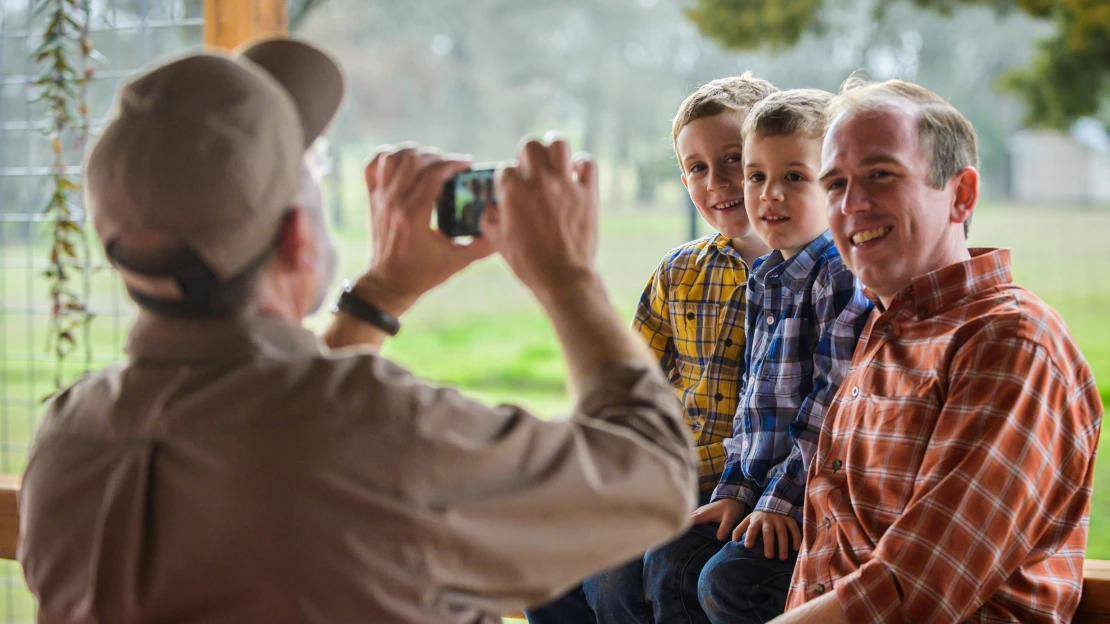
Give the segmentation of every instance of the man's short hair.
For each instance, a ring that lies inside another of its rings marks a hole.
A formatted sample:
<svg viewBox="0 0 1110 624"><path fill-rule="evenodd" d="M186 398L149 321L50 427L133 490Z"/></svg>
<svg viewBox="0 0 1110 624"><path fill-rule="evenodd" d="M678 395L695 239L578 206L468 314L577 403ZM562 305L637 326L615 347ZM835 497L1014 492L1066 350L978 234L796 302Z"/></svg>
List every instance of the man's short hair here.
<svg viewBox="0 0 1110 624"><path fill-rule="evenodd" d="M756 104L747 115L743 125L742 134L745 140L751 135L766 137L794 135L801 135L807 138L820 140L824 135L828 125L828 106L835 95L819 89L792 89L771 94Z"/></svg>
<svg viewBox="0 0 1110 624"><path fill-rule="evenodd" d="M879 82L871 82L854 74L844 82L839 95L833 99L829 111L830 121L845 112L879 109L892 104L909 103L917 119L917 128L920 148L929 160L929 183L933 188L942 189L952 177L965 168L979 166L977 137L971 122L947 101L935 93L917 84L895 79ZM964 222L965 237L969 232L971 217Z"/></svg>
<svg viewBox="0 0 1110 624"><path fill-rule="evenodd" d="M740 75L718 79L705 83L687 97L680 106L672 124L672 142L677 155L677 138L683 127L695 120L712 116L728 111L732 111L745 114L761 100L778 91L769 81L755 77L749 70Z"/></svg>

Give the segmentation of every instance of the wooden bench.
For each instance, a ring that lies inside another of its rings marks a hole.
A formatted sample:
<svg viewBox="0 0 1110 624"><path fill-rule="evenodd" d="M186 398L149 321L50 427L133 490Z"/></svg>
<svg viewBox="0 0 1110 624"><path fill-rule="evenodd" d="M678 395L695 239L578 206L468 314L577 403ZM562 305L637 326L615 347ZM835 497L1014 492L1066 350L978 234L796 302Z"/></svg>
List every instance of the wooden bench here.
<svg viewBox="0 0 1110 624"><path fill-rule="evenodd" d="M1110 561L1088 560L1084 566L1084 588L1078 612L1074 620L1075 624L1110 624ZM14 559L18 532L17 498L19 487L19 477L0 475L0 559ZM522 613L511 613L504 617L524 619Z"/></svg>

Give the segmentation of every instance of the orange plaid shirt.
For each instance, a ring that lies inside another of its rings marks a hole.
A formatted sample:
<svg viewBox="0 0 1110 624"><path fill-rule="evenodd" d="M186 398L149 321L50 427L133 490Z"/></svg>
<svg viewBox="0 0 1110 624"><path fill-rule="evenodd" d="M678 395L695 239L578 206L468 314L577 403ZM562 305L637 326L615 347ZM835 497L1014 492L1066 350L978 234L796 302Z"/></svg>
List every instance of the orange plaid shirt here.
<svg viewBox="0 0 1110 624"><path fill-rule="evenodd" d="M1058 314L1028 291L1012 283L1008 250L972 250L972 258L918 278L883 311L875 308L856 349L851 367L825 420L816 455L809 472L804 514L804 538L786 608L793 608L828 591L834 591L850 622L1070 622L1080 597L1093 469L1103 407L1090 369Z"/></svg>

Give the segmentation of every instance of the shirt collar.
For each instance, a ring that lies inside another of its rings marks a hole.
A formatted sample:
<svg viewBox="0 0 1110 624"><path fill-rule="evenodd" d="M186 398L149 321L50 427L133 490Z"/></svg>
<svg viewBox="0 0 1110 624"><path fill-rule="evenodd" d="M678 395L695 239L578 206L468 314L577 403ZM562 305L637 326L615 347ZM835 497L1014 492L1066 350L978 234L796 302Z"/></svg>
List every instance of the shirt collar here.
<svg viewBox="0 0 1110 624"><path fill-rule="evenodd" d="M919 319L924 319L950 307L960 301L981 291L1012 282L1010 255L1009 249L969 248L970 259L944 267L916 278L892 300L890 307L911 306ZM878 298L873 292L865 290L865 295L876 304L876 309L881 309Z"/></svg>
<svg viewBox="0 0 1110 624"><path fill-rule="evenodd" d="M129 356L136 359L145 358L183 361L226 358L240 356L262 355L282 359L314 355L323 353L318 337L301 326L281 319L250 314L230 318L212 319L186 319L161 316L144 311L139 314L129 333L125 349Z"/></svg>
<svg viewBox="0 0 1110 624"><path fill-rule="evenodd" d="M708 243L705 244L698 253L697 259L699 263L704 263L707 259L710 253L716 252L732 259L746 269L747 266L742 257L731 245L730 239L718 232L708 236Z"/></svg>
<svg viewBox="0 0 1110 624"><path fill-rule="evenodd" d="M714 234L712 239L705 249L715 248L721 253L743 262L742 258L737 250L732 247L730 239L719 232Z"/></svg>
<svg viewBox="0 0 1110 624"><path fill-rule="evenodd" d="M776 250L764 258L762 262L758 264L753 274L760 283L765 283L768 278L780 278L781 282L791 293L796 294L803 289L819 258L829 250L834 244L830 230L825 230L822 234L809 243L800 251L789 259L783 259L781 251Z"/></svg>

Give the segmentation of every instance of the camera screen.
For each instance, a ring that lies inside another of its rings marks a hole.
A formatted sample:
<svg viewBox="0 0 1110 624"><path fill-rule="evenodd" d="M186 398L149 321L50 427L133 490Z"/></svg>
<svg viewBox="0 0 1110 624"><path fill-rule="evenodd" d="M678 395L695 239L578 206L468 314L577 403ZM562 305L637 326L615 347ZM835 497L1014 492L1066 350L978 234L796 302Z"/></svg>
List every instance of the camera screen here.
<svg viewBox="0 0 1110 624"><path fill-rule="evenodd" d="M494 195L493 170L471 170L459 174L455 179L454 199L455 221L468 231L476 231L483 209L488 205L496 202Z"/></svg>

